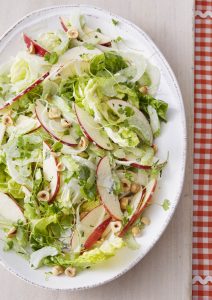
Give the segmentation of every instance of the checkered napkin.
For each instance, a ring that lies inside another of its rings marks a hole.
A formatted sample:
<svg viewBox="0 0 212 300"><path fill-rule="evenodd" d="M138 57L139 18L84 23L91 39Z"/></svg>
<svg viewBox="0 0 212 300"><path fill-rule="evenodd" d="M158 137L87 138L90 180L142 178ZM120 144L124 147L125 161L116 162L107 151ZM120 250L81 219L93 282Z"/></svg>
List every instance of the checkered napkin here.
<svg viewBox="0 0 212 300"><path fill-rule="evenodd" d="M195 17L195 90L194 113L194 179L193 177L194 191L193 222L193 299L212 299L212 0L202 1L196 0Z"/></svg>

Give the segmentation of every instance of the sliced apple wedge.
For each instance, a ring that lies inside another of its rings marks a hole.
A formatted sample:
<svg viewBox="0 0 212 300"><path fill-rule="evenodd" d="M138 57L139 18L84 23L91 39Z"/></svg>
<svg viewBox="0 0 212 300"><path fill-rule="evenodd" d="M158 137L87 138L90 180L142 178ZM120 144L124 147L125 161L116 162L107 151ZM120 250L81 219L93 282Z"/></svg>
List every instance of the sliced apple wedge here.
<svg viewBox="0 0 212 300"><path fill-rule="evenodd" d="M156 179L152 179L145 188L145 190L144 195L141 190L136 194L133 204L134 205L133 210L134 212L128 222L119 234L120 237L122 237L136 221L141 215L144 210L150 201L153 195L157 184L157 180ZM140 202L139 200L140 198Z"/></svg>
<svg viewBox="0 0 212 300"><path fill-rule="evenodd" d="M125 101L117 99L113 99L108 101L109 106L118 113L119 113L120 110L124 110L123 111L127 108L125 107L129 107L133 113L133 115L128 118L128 120L129 124L137 129L139 133L137 134L143 137L142 138L142 139L149 144L152 145L153 139L153 135L151 127L148 121L144 115L140 110L133 106L129 103Z"/></svg>
<svg viewBox="0 0 212 300"><path fill-rule="evenodd" d="M32 51L32 54L34 54L38 55L42 57L46 56L44 55L48 53L50 53L40 45L34 40L27 35L25 34L23 34L23 38L26 45L29 51ZM34 50L34 53L33 52Z"/></svg>
<svg viewBox="0 0 212 300"><path fill-rule="evenodd" d="M122 164L127 166L131 166L139 169L142 169L146 170L151 169L151 166L149 165L143 165L138 163L134 161L129 160L126 158L122 159L117 160L118 165L119 164Z"/></svg>
<svg viewBox="0 0 212 300"><path fill-rule="evenodd" d="M43 171L44 179L48 181L50 185L50 198L48 202L49 202L53 201L57 194L59 190L60 186L60 177L59 173L57 169L57 163L56 159L51 151L51 149L48 145L47 143L43 142Z"/></svg>
<svg viewBox="0 0 212 300"><path fill-rule="evenodd" d="M87 249L91 248L101 237L102 235L105 231L110 223L112 218L110 217L107 218L107 219L103 221L100 225L97 226L87 239L84 244L84 248Z"/></svg>
<svg viewBox="0 0 212 300"><path fill-rule="evenodd" d="M37 86L44 81L45 78L49 76L49 72L47 72L35 81L27 88L21 92L13 98L5 102L4 102L2 106L0 106L0 110L1 110L9 106L20 98L24 95L31 91L33 89Z"/></svg>
<svg viewBox="0 0 212 300"><path fill-rule="evenodd" d="M10 221L15 223L19 220L25 222L25 218L23 213L21 209L15 200L14 200L6 194L0 192L0 216Z"/></svg>
<svg viewBox="0 0 212 300"><path fill-rule="evenodd" d="M93 232L97 229L99 239L101 236L98 229L100 225L105 223L103 222L109 218L107 213L103 205L99 205L86 214L77 225L77 227L73 234L71 238L71 248L73 251L80 252L81 248L85 248L84 247L85 244L88 239L91 240L91 239L88 237L93 236ZM92 240L96 240L95 238L92 238ZM89 241L88 245L92 243L90 242Z"/></svg>
<svg viewBox="0 0 212 300"><path fill-rule="evenodd" d="M104 156L100 161L97 167L97 189L100 196L102 202L105 207L105 208L112 217L117 220L121 220L123 216L123 214L121 210L119 200L117 195L113 194L113 185L114 183L112 177L112 173L110 164L108 156Z"/></svg>
<svg viewBox="0 0 212 300"><path fill-rule="evenodd" d="M54 121L49 119L48 114L47 107L46 107L38 100L36 103L35 111L38 119L41 124L42 127L54 138L64 144L70 146L77 146L78 144L77 142L70 133L67 135L65 135L58 131L58 126L60 126L61 130L64 131L64 128L58 123L57 122L57 127L55 126L54 128L54 123L57 121L53 122Z"/></svg>
<svg viewBox="0 0 212 300"><path fill-rule="evenodd" d="M77 117L79 123L84 133L90 141L95 143L95 144L101 148L108 150L112 150L112 146L109 139L106 135L104 137L101 133L101 126L97 123L94 120L92 116L83 109L79 107L79 106L75 104L74 107Z"/></svg>

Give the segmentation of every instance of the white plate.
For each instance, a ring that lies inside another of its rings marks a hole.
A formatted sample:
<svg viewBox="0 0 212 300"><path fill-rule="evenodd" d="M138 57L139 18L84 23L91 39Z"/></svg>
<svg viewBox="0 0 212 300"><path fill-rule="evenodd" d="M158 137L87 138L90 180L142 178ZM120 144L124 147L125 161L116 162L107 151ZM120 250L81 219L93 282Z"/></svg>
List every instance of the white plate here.
<svg viewBox="0 0 212 300"><path fill-rule="evenodd" d="M186 130L184 108L180 90L175 77L169 65L159 50L149 37L139 28L130 22L120 17L101 9L88 6L71 5L48 8L31 13L22 19L9 30L4 35L1 39L0 46L0 63L2 63L19 50L24 47L21 32L31 33L39 31L40 29L59 28L59 16L72 15L78 8L85 15L87 21L90 26L96 28L100 27L105 33L114 38L121 36L125 39L131 48L140 49L144 55L148 57L152 63L158 66L161 72L161 82L158 97L168 102L169 106L168 117L168 123L162 125L162 135L157 141L159 148L159 157L166 158L169 151L169 162L163 174L159 189L156 196L156 203L162 203L165 198L171 200L171 208L165 212L159 205L153 205L145 211L145 215L149 216L151 220L151 224L145 229L138 241L141 246L139 250L122 249L116 256L105 263L80 273L79 275L71 279L63 276L59 277L51 277L45 281L45 269L35 270L30 269L27 261L12 252L4 252L0 242L0 256L2 264L10 271L26 281L39 286L53 289L72 290L88 288L97 286L112 280L123 274L141 260L153 246L160 237L168 224L173 214L179 199L183 185L186 155ZM118 26L112 24L112 17L120 22Z"/></svg>

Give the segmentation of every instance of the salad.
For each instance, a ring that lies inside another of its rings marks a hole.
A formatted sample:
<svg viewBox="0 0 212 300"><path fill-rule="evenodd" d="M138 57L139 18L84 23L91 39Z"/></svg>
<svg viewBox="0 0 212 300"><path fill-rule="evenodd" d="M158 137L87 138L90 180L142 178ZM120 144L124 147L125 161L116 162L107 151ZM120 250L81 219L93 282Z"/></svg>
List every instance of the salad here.
<svg viewBox="0 0 212 300"><path fill-rule="evenodd" d="M160 135L162 121L166 123L167 103L155 98L160 82L160 71L141 52L128 48L123 38L119 36L114 39L104 34L100 28L88 28L85 16L77 15L71 18L59 18L58 23L58 30L41 32L34 36L23 33L23 50L0 67L0 226L3 232L4 246L5 251L14 251L24 256L34 269L44 266L51 266L53 275L64 274L71 277L81 270L89 268L115 255L118 250L126 246L137 250L138 244L135 239L150 221L143 213L146 207L151 205L151 200L162 171L168 161L161 161L156 157L157 147L154 140ZM112 19L113 27L119 26L119 22Z"/></svg>

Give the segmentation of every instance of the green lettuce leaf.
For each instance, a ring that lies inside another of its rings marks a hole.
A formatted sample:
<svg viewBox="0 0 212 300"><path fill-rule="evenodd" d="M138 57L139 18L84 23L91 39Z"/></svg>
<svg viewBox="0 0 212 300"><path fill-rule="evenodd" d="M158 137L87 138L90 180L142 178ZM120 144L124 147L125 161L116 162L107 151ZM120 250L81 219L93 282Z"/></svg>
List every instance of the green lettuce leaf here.
<svg viewBox="0 0 212 300"><path fill-rule="evenodd" d="M101 73L101 72L106 70L110 73L114 74L123 69L127 67L127 63L125 61L122 56L116 54L115 52L110 51L96 56L92 59L90 67L90 70L93 75L101 75ZM108 72L103 72L104 77L107 73Z"/></svg>
<svg viewBox="0 0 212 300"><path fill-rule="evenodd" d="M70 266L72 266L81 269L87 268L99 263L101 263L115 255L117 250L120 249L125 246L123 239L115 236L113 236L108 240L104 241L102 245L93 249L89 251L84 252L83 254L74 259L68 255L60 255L44 259L43 263L47 265L60 265L65 267Z"/></svg>
<svg viewBox="0 0 212 300"><path fill-rule="evenodd" d="M155 98L150 95L140 94L139 97L139 106L141 110L148 114L148 105L151 105L157 112L158 116L161 121L167 122L167 117L168 103L164 102L165 101L155 99Z"/></svg>

